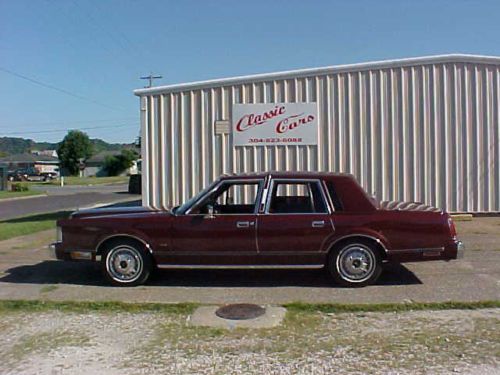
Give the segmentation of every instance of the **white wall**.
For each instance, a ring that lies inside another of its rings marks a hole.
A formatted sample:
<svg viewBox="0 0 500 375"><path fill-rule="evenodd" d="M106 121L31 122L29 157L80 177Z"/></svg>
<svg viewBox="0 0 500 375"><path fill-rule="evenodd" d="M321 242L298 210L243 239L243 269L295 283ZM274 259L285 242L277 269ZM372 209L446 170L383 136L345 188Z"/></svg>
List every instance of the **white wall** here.
<svg viewBox="0 0 500 375"><path fill-rule="evenodd" d="M166 207L178 204L186 200L222 173L274 170L314 170L353 173L369 193L375 192L381 200L418 201L454 212L485 212L500 211L500 146L499 135L500 81L500 59L465 56L444 56L280 73L135 91L141 96L143 181L143 204L155 207ZM319 102L319 146L250 146L232 147L232 134L214 135L215 120L231 120L232 103L312 102Z"/></svg>

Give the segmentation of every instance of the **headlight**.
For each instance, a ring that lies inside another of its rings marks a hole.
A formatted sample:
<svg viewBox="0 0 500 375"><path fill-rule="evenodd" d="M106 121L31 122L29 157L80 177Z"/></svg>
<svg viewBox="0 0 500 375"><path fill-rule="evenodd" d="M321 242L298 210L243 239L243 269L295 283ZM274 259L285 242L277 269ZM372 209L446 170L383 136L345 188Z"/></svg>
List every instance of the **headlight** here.
<svg viewBox="0 0 500 375"><path fill-rule="evenodd" d="M63 241L62 234L62 228L58 226L56 228L56 240L57 242L61 242Z"/></svg>

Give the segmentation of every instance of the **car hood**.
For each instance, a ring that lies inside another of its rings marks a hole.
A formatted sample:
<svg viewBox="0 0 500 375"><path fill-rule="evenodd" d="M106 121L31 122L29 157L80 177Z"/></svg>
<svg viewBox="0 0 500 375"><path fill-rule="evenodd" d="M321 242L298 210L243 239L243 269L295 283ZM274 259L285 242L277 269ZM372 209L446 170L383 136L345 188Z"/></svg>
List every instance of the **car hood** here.
<svg viewBox="0 0 500 375"><path fill-rule="evenodd" d="M127 215L141 214L148 213L154 213L159 211L151 208L139 206L140 207L124 207L104 208L86 209L73 212L70 217L73 218L80 218L89 217L104 216Z"/></svg>
<svg viewBox="0 0 500 375"><path fill-rule="evenodd" d="M422 203L418 202L391 201L381 201L379 207L383 210L389 210L412 211L418 211L437 212L441 212L441 209Z"/></svg>

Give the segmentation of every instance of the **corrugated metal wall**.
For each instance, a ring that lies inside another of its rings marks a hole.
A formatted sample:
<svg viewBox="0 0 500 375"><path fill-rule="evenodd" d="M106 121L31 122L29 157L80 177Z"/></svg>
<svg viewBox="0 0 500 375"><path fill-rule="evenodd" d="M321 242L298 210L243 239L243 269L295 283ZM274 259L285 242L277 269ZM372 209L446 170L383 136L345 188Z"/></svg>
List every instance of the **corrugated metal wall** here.
<svg viewBox="0 0 500 375"><path fill-rule="evenodd" d="M303 77L264 80L181 91L171 90L141 97L143 149L143 205L155 207L168 207L185 201L222 173L280 170L313 170L353 173L365 188L382 200L418 201L454 212L500 212L500 142L499 138L500 80L500 65L452 62L325 73ZM214 135L215 120L231 120L232 103L267 103L271 102L317 102L319 119L319 146L256 146L232 147L232 135Z"/></svg>

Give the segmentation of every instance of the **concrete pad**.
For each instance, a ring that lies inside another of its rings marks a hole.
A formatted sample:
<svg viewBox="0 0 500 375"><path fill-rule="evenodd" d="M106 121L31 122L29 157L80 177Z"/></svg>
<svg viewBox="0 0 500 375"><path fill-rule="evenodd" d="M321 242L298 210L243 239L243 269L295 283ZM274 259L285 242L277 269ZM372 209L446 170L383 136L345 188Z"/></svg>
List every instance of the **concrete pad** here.
<svg viewBox="0 0 500 375"><path fill-rule="evenodd" d="M146 285L133 288L118 288L110 286L104 281L98 264L87 262L66 262L53 260L47 245L55 240L54 229L0 242L0 300L41 299L55 301L115 301L145 303L180 303L189 302L207 305L219 305L239 303L251 303L274 306L293 302L316 303L399 303L411 300L415 302L431 302L458 301L469 302L500 299L500 217L477 217L470 221L456 222L459 237L466 245L465 258L455 261L410 263L385 267L377 284L364 288L347 289L334 285L323 270L194 270L178 269L160 270ZM58 285L57 289L47 286Z"/></svg>
<svg viewBox="0 0 500 375"><path fill-rule="evenodd" d="M266 312L257 318L245 320L231 320L218 317L215 313L220 306L202 306L197 308L194 312L188 319L188 324L194 326L200 326L222 328L226 329L243 328L271 328L280 325L284 318L286 313L286 309L278 306L265 306Z"/></svg>

